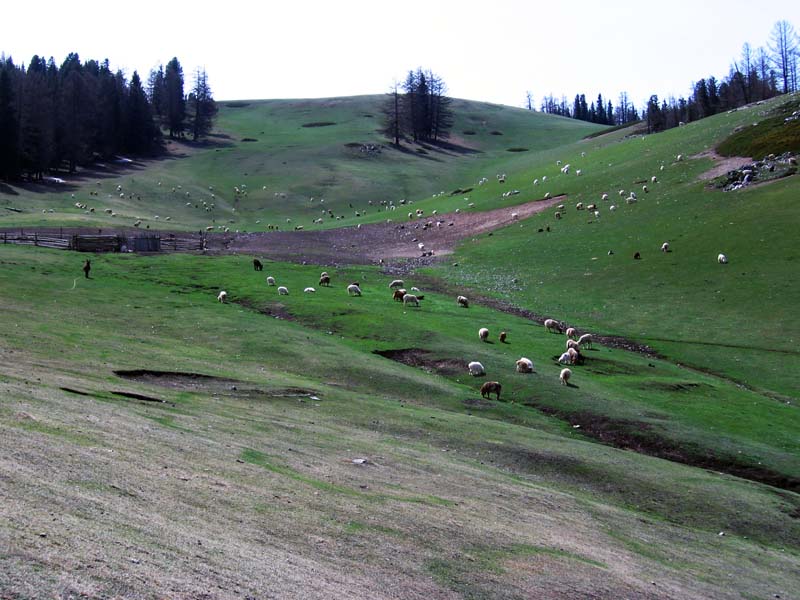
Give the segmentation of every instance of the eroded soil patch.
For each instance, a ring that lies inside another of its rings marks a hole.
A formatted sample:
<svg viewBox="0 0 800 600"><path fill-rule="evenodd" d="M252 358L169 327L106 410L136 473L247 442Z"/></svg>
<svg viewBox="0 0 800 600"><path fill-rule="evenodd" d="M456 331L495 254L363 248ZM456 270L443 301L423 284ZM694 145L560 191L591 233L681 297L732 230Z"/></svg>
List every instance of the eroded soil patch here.
<svg viewBox="0 0 800 600"><path fill-rule="evenodd" d="M586 435L603 443L618 448L632 451L692 466L720 472L794 492L800 491L800 479L782 474L762 466L749 464L738 461L735 457L713 454L710 449L678 444L659 435L649 423L625 419L617 419L584 411L565 411L553 407L532 402L525 403L545 414L557 417L573 425Z"/></svg>
<svg viewBox="0 0 800 600"><path fill-rule="evenodd" d="M426 371L448 376L465 373L467 367L464 361L450 358L435 358L431 356L431 352L427 350L418 348L410 348L406 349L396 349L379 351L377 350L373 353L409 366L421 368Z"/></svg>

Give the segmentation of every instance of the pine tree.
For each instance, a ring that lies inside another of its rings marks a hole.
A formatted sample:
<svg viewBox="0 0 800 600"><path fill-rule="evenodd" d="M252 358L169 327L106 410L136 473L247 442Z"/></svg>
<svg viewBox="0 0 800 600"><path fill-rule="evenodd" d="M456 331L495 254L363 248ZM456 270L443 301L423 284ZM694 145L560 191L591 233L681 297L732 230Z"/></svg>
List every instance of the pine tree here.
<svg viewBox="0 0 800 600"><path fill-rule="evenodd" d="M126 152L140 155L148 153L153 148L156 131L151 112L150 105L144 90L138 73L134 70L128 91L127 110L127 128Z"/></svg>
<svg viewBox="0 0 800 600"><path fill-rule="evenodd" d="M159 65L158 69L151 70L148 80L147 91L153 113L158 119L162 123L166 115L165 98L166 100L165 78L163 65Z"/></svg>
<svg viewBox="0 0 800 600"><path fill-rule="evenodd" d="M15 68L13 62L9 59L0 63L0 178L7 181L18 174L18 121L15 109L14 96L12 82L12 73Z"/></svg>
<svg viewBox="0 0 800 600"><path fill-rule="evenodd" d="M206 71L204 70L197 70L195 74L195 83L188 99L188 106L190 118L189 126L192 132L192 138L195 142L200 138L208 135L212 129L214 120L218 111L216 104L213 98Z"/></svg>
<svg viewBox="0 0 800 600"><path fill-rule="evenodd" d="M176 57L169 61L166 67L164 78L165 86L165 96L164 103L166 124L171 138L182 135L185 127L185 120L186 116L184 90L184 80L182 67Z"/></svg>

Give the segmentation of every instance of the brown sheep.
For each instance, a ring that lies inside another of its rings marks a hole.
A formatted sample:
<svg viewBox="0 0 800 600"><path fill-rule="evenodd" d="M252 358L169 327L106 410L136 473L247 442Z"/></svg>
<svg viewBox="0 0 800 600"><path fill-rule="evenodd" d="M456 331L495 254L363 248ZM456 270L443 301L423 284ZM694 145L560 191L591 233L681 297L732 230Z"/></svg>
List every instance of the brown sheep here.
<svg viewBox="0 0 800 600"><path fill-rule="evenodd" d="M398 289L394 290L393 295L393 300L402 302L403 301L403 297L407 294L407 290L400 288L402 289Z"/></svg>
<svg viewBox="0 0 800 600"><path fill-rule="evenodd" d="M330 276L328 275L324 275L320 277L319 281L319 285L322 286L330 286Z"/></svg>
<svg viewBox="0 0 800 600"><path fill-rule="evenodd" d="M506 343L507 334L505 331L501 331L499 335L499 339L500 343Z"/></svg>
<svg viewBox="0 0 800 600"><path fill-rule="evenodd" d="M491 393L496 393L496 399L499 401L500 396L502 387L500 383L495 381L490 381L484 383L481 387L481 393L482 397L486 398L490 398Z"/></svg>

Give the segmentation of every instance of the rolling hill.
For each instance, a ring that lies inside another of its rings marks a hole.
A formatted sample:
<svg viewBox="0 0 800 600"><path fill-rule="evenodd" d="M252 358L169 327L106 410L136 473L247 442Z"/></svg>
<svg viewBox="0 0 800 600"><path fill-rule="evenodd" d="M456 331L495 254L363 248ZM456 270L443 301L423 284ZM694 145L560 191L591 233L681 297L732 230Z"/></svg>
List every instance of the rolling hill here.
<svg viewBox="0 0 800 600"><path fill-rule="evenodd" d="M93 255L91 280L79 272L84 254L0 244L0 299L4 307L0 354L0 590L6 596L233 598L275 596L387 598L734 598L791 597L800 584L800 428L796 310L796 175L726 193L700 178L722 160L712 150L738 128L769 117L782 98L648 137L629 128L589 138L596 126L502 106L457 101L455 134L448 145L391 149L377 135L378 96L320 100L242 101L223 106L214 140L202 146L173 143L168 159L100 168L64 185L0 189L0 227L128 227L137 216L152 229L195 231L210 226L253 232L304 225L303 235L280 232L298 255L281 263L259 250L265 271L254 271L250 254ZM552 209L463 236L451 255L353 265L345 248L323 265L303 264L303 244L334 227L348 227L346 240L381 246L378 230L435 244L441 231L422 225L457 209L479 221L492 209L508 210L546 195L566 194L560 220ZM543 331L544 316L556 318L598 337L566 387L558 383L565 337ZM425 296L419 309L392 302L388 283L399 276ZM486 379L503 383L501 400L482 398L478 390ZM533 359L535 374L516 374L513 363L522 355ZM466 373L470 359L487 367L485 380ZM285 297L264 282L268 274L290 289ZM331 288L317 285L321 269L331 273ZM457 292L471 297L468 310L455 304ZM345 286L360 283L362 297L347 296ZM490 344L478 340L478 327L490 328ZM599 215L575 207L596 203ZM418 208L427 218L407 218Z"/></svg>

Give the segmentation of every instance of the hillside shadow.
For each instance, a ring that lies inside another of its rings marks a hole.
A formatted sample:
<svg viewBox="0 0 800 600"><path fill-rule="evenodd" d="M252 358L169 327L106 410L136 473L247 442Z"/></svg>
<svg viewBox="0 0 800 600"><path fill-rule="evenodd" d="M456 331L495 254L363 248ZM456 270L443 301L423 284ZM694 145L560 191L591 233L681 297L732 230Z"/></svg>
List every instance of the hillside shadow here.
<svg viewBox="0 0 800 600"><path fill-rule="evenodd" d="M436 142L429 142L425 144L420 144L423 148L437 152L450 155L465 155L480 154L484 153L480 150L446 141L438 141Z"/></svg>
<svg viewBox="0 0 800 600"><path fill-rule="evenodd" d="M0 182L0 194L14 195L18 195L18 192L11 187L10 185L3 183Z"/></svg>

